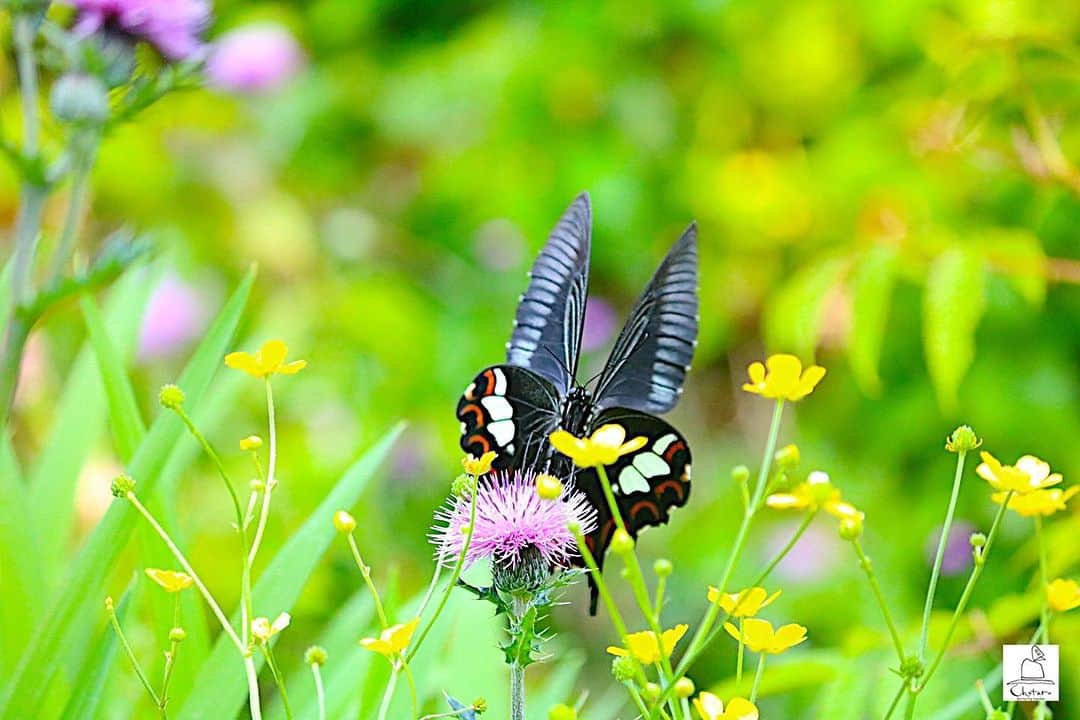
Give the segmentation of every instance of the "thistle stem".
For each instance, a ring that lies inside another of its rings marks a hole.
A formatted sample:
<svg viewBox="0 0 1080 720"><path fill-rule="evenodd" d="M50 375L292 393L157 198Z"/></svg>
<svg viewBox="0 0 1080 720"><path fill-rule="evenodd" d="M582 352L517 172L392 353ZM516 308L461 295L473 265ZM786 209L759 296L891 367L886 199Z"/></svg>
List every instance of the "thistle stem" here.
<svg viewBox="0 0 1080 720"><path fill-rule="evenodd" d="M510 686L511 720L526 720L526 690L524 677L525 667L515 660L510 665ZM513 613L518 620L523 617L528 610L529 600L514 594L512 602Z"/></svg>

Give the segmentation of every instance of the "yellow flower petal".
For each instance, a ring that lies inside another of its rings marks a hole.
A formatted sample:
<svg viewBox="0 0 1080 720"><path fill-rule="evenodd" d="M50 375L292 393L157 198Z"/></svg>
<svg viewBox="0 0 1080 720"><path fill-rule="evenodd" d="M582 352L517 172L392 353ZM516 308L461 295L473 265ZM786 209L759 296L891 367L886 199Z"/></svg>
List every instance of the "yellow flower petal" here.
<svg viewBox="0 0 1080 720"><path fill-rule="evenodd" d="M776 509L795 509L804 508L809 505L808 499L791 493L775 493L766 497L766 506Z"/></svg>
<svg viewBox="0 0 1080 720"><path fill-rule="evenodd" d="M231 368L240 370L259 379L263 377L262 367L255 357L246 352L233 352L225 356L225 364Z"/></svg>
<svg viewBox="0 0 1080 720"><path fill-rule="evenodd" d="M188 574L183 572L153 568L148 568L144 570L148 577L168 592L173 593L179 592L189 587L193 584L193 578Z"/></svg>
<svg viewBox="0 0 1080 720"><path fill-rule="evenodd" d="M745 391L761 395L767 398L798 401L810 394L825 375L825 368L813 364L804 371L800 359L792 354L774 354L767 359L765 365L755 362L748 367L749 382L742 386Z"/></svg>
<svg viewBox="0 0 1080 720"><path fill-rule="evenodd" d="M383 655L389 656L399 654L407 648L418 625L420 618L415 618L407 623L394 625L382 631L379 638L365 638L360 640L360 645L364 648Z"/></svg>
<svg viewBox="0 0 1080 720"><path fill-rule="evenodd" d="M627 657L630 653L625 649L621 647L615 646L608 646L606 650L609 654L620 657Z"/></svg>
<svg viewBox="0 0 1080 720"><path fill-rule="evenodd" d="M676 645L688 630L688 624L678 624L673 628L663 631L662 638L665 655L670 656Z"/></svg>
<svg viewBox="0 0 1080 720"><path fill-rule="evenodd" d="M742 697L734 697L730 702L722 717L722 720L758 720L759 713L754 704Z"/></svg>
<svg viewBox="0 0 1080 720"><path fill-rule="evenodd" d="M296 374L307 366L307 361L303 360L296 360L282 365L278 368L277 373L289 375Z"/></svg>
<svg viewBox="0 0 1080 720"><path fill-rule="evenodd" d="M557 430L549 435L549 441L554 449L567 456L580 468L593 467L613 464L619 457L635 451L644 445L647 439L643 437L636 437L624 443L626 432L623 426L614 423L605 425L595 430L589 438L578 438L564 430Z"/></svg>
<svg viewBox="0 0 1080 720"><path fill-rule="evenodd" d="M703 720L719 720L723 719L724 707L722 700L717 696L711 693L703 691L693 701L695 708Z"/></svg>
<svg viewBox="0 0 1080 720"><path fill-rule="evenodd" d="M487 474L491 469L493 463L497 456L496 451L487 451L478 458L471 455L466 455L462 460L463 467L468 474L477 477Z"/></svg>
<svg viewBox="0 0 1080 720"><path fill-rule="evenodd" d="M802 399L811 393L826 374L825 368L816 365L812 365L804 371L798 382L794 392L788 399L795 401Z"/></svg>
<svg viewBox="0 0 1080 720"><path fill-rule="evenodd" d="M1049 583L1046 588L1047 599L1051 610L1058 613L1065 612L1080 606L1080 585L1075 580L1058 578Z"/></svg>
<svg viewBox="0 0 1080 720"><path fill-rule="evenodd" d="M282 364L288 352L288 347L282 340L269 340L263 344L257 354L257 357L263 370L264 374L271 374L277 371Z"/></svg>
<svg viewBox="0 0 1080 720"><path fill-rule="evenodd" d="M787 624L776 630L769 652L779 653L805 641L806 637L807 629L803 626L796 624Z"/></svg>

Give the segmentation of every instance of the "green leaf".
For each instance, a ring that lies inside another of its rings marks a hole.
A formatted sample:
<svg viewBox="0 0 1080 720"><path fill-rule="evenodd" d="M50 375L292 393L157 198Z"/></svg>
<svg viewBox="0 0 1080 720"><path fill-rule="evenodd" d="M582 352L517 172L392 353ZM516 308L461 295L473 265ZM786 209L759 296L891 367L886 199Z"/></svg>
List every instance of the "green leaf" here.
<svg viewBox="0 0 1080 720"><path fill-rule="evenodd" d="M61 717L65 720L93 720L97 713L111 668L118 653L119 647L118 639L110 622L98 623L101 627L83 672L78 677L77 684L73 687ZM115 607L116 618L122 625L132 603L137 581L133 579ZM106 613L102 610L103 618Z"/></svg>
<svg viewBox="0 0 1080 720"><path fill-rule="evenodd" d="M89 637L95 624L93 619L103 597L107 576L126 544L138 518L136 512L126 503L114 503L88 538L73 565L65 574L65 586L53 604L44 623L37 628L33 639L0 697L0 717L41 717L38 711L43 705L53 675L65 664L73 677L79 673ZM191 405L197 405L218 369L241 318L254 278L251 270L234 293L211 327L179 380ZM139 483L139 493L147 497L153 493L170 451L184 432L183 424L172 414L164 412L158 415L129 465L129 472Z"/></svg>
<svg viewBox="0 0 1080 720"><path fill-rule="evenodd" d="M816 262L799 271L773 298L766 311L764 321L764 332L770 350L790 352L800 356L805 361L812 360L821 334L824 317L824 309L833 289L839 284L848 265L844 258L828 258Z"/></svg>
<svg viewBox="0 0 1080 720"><path fill-rule="evenodd" d="M996 228L981 234L977 242L980 251L995 270L1004 276L1017 292L1034 307L1041 308L1045 299L1047 284L1047 259L1039 239L1031 232L1026 230Z"/></svg>
<svg viewBox="0 0 1080 720"><path fill-rule="evenodd" d="M955 247L941 253L933 262L927 278L924 299L923 331L925 352L931 379L942 407L951 412L957 407L959 386L974 358L975 346L975 332L984 310L985 264L977 254L966 248Z"/></svg>
<svg viewBox="0 0 1080 720"><path fill-rule="evenodd" d="M853 374L863 392L873 395L880 391L879 365L884 340L890 300L895 283L897 252L895 248L883 245L876 245L864 254L857 263L850 281L852 324L847 348Z"/></svg>
<svg viewBox="0 0 1080 720"><path fill-rule="evenodd" d="M125 462L131 459L145 435L145 426L137 405L135 394L127 375L125 357L117 351L117 347L106 328L103 318L95 300L90 295L84 295L80 300L80 305L107 399L110 424L121 457Z"/></svg>
<svg viewBox="0 0 1080 720"><path fill-rule="evenodd" d="M57 405L53 426L35 465L30 470L30 507L34 511L38 537L36 551L50 587L54 586L73 529L75 486L86 459L101 434L105 416L105 395L91 347L88 342L79 352ZM117 283L109 294L105 314L105 324L115 342L116 352L125 357L133 350L143 311L152 286L146 273L129 272Z"/></svg>
<svg viewBox="0 0 1080 720"><path fill-rule="evenodd" d="M399 423L353 464L309 518L289 539L272 560L253 589L253 607L256 615L273 616L292 607L307 580L336 534L332 521L333 514L339 509L353 506L387 454L404 426ZM242 707L247 691L241 663L235 648L223 634L218 639L209 658L203 665L196 680L195 688L176 716L181 720L189 720L231 717ZM235 624L238 620L238 612L232 619Z"/></svg>
<svg viewBox="0 0 1080 720"><path fill-rule="evenodd" d="M535 635L537 615L537 610L536 606L531 606L511 630L511 639L502 645L505 656L505 660L508 665L515 664L525 668L533 662L532 654L537 645Z"/></svg>
<svg viewBox="0 0 1080 720"><path fill-rule="evenodd" d="M0 589L0 678L8 675L29 639L38 611L39 598L44 594L43 580L33 554L26 551L27 547L33 547L35 534L32 527L25 484L19 463L6 431L0 434Z"/></svg>

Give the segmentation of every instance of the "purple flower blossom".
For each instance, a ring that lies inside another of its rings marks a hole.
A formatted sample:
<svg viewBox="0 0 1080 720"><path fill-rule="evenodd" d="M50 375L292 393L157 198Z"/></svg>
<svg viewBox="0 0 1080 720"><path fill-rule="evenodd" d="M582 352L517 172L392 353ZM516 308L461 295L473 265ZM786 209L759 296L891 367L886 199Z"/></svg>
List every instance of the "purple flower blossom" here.
<svg viewBox="0 0 1080 720"><path fill-rule="evenodd" d="M602 347L610 340L616 329L617 317L614 309L608 301L601 297L592 296L587 301L584 319L584 324L582 336L582 349L588 351L596 350Z"/></svg>
<svg viewBox="0 0 1080 720"><path fill-rule="evenodd" d="M208 308L202 294L174 274L168 274L161 281L151 295L145 311L139 337L138 356L141 360L146 360L166 356L182 348L202 332L208 320Z"/></svg>
<svg viewBox="0 0 1080 720"><path fill-rule="evenodd" d="M66 0L77 10L76 33L85 36L102 30L117 32L152 43L166 58L175 61L186 60L195 55L202 47L200 35L210 22L211 14L208 0Z"/></svg>
<svg viewBox="0 0 1080 720"><path fill-rule="evenodd" d="M583 533L591 532L596 527L596 513L583 494L568 485L558 500L544 500L537 493L535 472L504 472L490 473L480 480L477 494L476 517L472 538L466 554L466 568L479 560L490 559L497 565L514 568L521 563L526 552L533 550L551 567L568 567L577 551L574 536L566 526L573 520L579 524ZM431 535L440 563L453 565L465 542L464 528L469 524L471 500L465 497L458 497L451 506L440 509L436 514L437 525Z"/></svg>
<svg viewBox="0 0 1080 720"><path fill-rule="evenodd" d="M966 521L958 520L951 527L945 546L941 569L942 575L949 576L956 575L965 571L972 565L972 552L970 544L970 535L977 530L974 525ZM927 540L925 548L925 555L928 565L932 566L935 559L942 528L938 527Z"/></svg>
<svg viewBox="0 0 1080 720"><path fill-rule="evenodd" d="M206 65L206 73L211 84L224 90L243 93L260 93L276 89L292 78L304 63L304 55L292 34L282 26L270 22L250 25L228 32L215 42Z"/></svg>

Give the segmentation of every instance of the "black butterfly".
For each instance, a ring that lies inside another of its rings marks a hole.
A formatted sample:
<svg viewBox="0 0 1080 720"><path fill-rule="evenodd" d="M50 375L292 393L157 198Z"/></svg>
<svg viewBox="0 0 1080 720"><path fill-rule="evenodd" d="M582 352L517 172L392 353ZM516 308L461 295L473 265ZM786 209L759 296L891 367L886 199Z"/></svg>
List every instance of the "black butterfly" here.
<svg viewBox="0 0 1080 720"><path fill-rule="evenodd" d="M595 469L574 469L568 458L552 450L547 437L559 427L581 437L608 423L622 425L628 438L646 436L647 444L606 468L628 531L635 536L642 528L668 522L668 509L686 504L690 488L691 454L685 438L669 424L649 413L664 413L675 407L697 343L698 321L698 267L695 224L689 226L670 251L639 298L592 390L577 382L576 376L587 294L591 229L590 197L583 193L568 207L533 266L528 289L520 300L505 363L484 369L465 390L456 412L462 424L461 448L475 455L496 451L495 468L533 468L572 478L598 512L598 526L587 538L587 545L601 566L615 527ZM592 587L591 613L596 614L597 591Z"/></svg>

